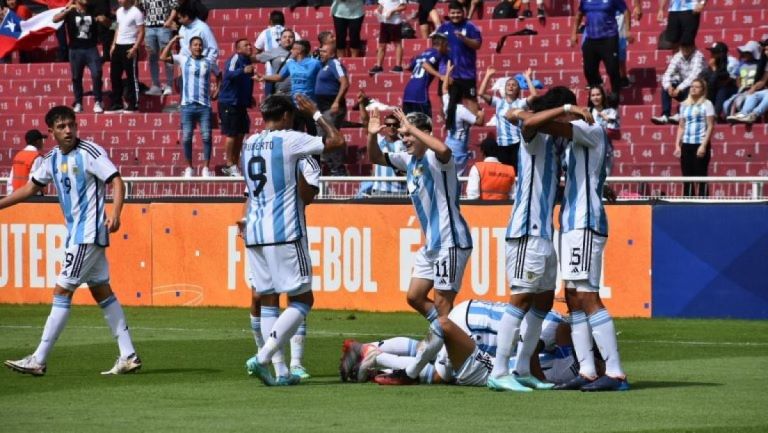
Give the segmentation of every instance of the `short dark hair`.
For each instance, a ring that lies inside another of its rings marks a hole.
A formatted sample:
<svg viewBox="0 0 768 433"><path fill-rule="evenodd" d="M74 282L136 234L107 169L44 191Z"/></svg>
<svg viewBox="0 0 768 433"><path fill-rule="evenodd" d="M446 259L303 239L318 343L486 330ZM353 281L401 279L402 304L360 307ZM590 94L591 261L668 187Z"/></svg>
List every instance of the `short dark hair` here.
<svg viewBox="0 0 768 433"><path fill-rule="evenodd" d="M76 115L73 109L68 106L60 105L52 108L46 113L45 120L46 125L50 128L53 127L54 123L60 120L76 120Z"/></svg>
<svg viewBox="0 0 768 433"><path fill-rule="evenodd" d="M311 46L308 40L298 40L294 42L294 45L298 44L302 47L304 55L308 55L311 49Z"/></svg>
<svg viewBox="0 0 768 433"><path fill-rule="evenodd" d="M234 46L236 50L239 46L241 42L246 42L250 41L246 38L241 38L237 40L234 45Z"/></svg>
<svg viewBox="0 0 768 433"><path fill-rule="evenodd" d="M192 36L194 37L190 38L188 45L191 46L191 45L194 40L198 40L202 43L201 44L205 45L203 40L201 37L197 36Z"/></svg>
<svg viewBox="0 0 768 433"><path fill-rule="evenodd" d="M270 23L274 25L279 25L284 26L285 24L285 17L282 11L278 10L273 10L270 12L269 19Z"/></svg>
<svg viewBox="0 0 768 433"><path fill-rule="evenodd" d="M284 33L289 32L295 37L295 31L291 29L287 29L287 28L283 30L280 35L282 36Z"/></svg>
<svg viewBox="0 0 768 433"><path fill-rule="evenodd" d="M276 121L281 119L285 113L290 113L292 116L296 110L290 97L286 95L271 95L264 100L260 106L260 111L264 120L267 121Z"/></svg>
<svg viewBox="0 0 768 433"><path fill-rule="evenodd" d="M333 32L329 31L323 31L318 34L318 40L321 45L324 45L327 38L329 38L332 34L333 36Z"/></svg>
<svg viewBox="0 0 768 433"><path fill-rule="evenodd" d="M455 0L452 0L449 4L449 10L455 9L459 9L463 11L465 11L464 5L463 5L459 2Z"/></svg>
<svg viewBox="0 0 768 433"><path fill-rule="evenodd" d="M412 112L406 115L406 119L413 125L418 129L423 131L430 132L433 130L432 121L430 117L423 113L417 112Z"/></svg>
<svg viewBox="0 0 768 433"><path fill-rule="evenodd" d="M498 146L494 137L486 137L480 144L480 148L483 154L487 157L498 157Z"/></svg>
<svg viewBox="0 0 768 433"><path fill-rule="evenodd" d="M177 16L185 16L191 19L191 20L195 20L198 17L195 10L194 9L190 4L185 4L176 8Z"/></svg>
<svg viewBox="0 0 768 433"><path fill-rule="evenodd" d="M568 88L564 86L557 86L550 89L546 94L534 101L531 108L535 112L537 112L559 107L565 104L576 104L577 102L576 95Z"/></svg>

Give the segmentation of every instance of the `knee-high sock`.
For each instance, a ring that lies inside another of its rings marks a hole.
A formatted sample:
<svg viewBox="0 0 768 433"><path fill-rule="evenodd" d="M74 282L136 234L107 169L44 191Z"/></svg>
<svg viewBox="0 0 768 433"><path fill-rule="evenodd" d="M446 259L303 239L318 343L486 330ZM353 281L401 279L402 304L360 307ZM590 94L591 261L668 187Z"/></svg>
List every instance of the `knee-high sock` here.
<svg viewBox="0 0 768 433"><path fill-rule="evenodd" d="M407 356L414 357L417 352L417 348L419 341L417 340L405 337L395 337L386 339L374 344L378 344L378 349L382 352L400 356Z"/></svg>
<svg viewBox="0 0 768 433"><path fill-rule="evenodd" d="M68 296L62 295L54 295L53 305L44 327L43 333L39 344L33 355L39 363L44 364L50 351L66 325L70 312L71 300Z"/></svg>
<svg viewBox="0 0 768 433"><path fill-rule="evenodd" d="M592 335L596 343L601 355L605 362L606 369L605 374L611 377L618 378L624 378L625 374L621 366L614 323L609 313L604 309L600 309L588 317L589 324L592 330Z"/></svg>
<svg viewBox="0 0 768 433"><path fill-rule="evenodd" d="M121 358L124 359L135 353L135 350L121 305L114 294L102 301L98 303L101 308L105 319L109 325L113 335L117 341L119 348Z"/></svg>
<svg viewBox="0 0 768 433"><path fill-rule="evenodd" d="M302 365L302 360L303 356L306 333L306 318L299 326L294 336L292 336L290 340L291 354L291 359L290 363L291 367L299 366Z"/></svg>
<svg viewBox="0 0 768 433"><path fill-rule="evenodd" d="M571 326L572 330L571 334L574 346L574 350L576 354L580 367L579 374L588 378L592 378L596 376L596 371L592 349L592 341L590 329L586 314L582 311L573 311L571 314Z"/></svg>
<svg viewBox="0 0 768 433"><path fill-rule="evenodd" d="M499 325L499 331L497 337L497 350L494 362L494 367L491 373L491 377L497 378L509 374L508 366L514 345L518 338L521 323L525 315L525 311L517 307L510 304L506 308Z"/></svg>
<svg viewBox="0 0 768 433"><path fill-rule="evenodd" d="M416 358L409 356L402 356L384 352L382 352L376 356L376 365L382 368L397 369L404 369L408 367L412 363L416 362Z"/></svg>
<svg viewBox="0 0 768 433"><path fill-rule="evenodd" d="M291 302L285 310L283 311L275 322L264 345L257 355L258 361L261 365L266 365L268 361L277 350L285 344L296 331L310 310L310 306L299 302ZM264 316L262 315L262 321Z"/></svg>
<svg viewBox="0 0 768 433"><path fill-rule="evenodd" d="M256 343L257 349L261 348L264 344L264 340L261 331L261 316L256 316L250 315L251 327L255 343Z"/></svg>
<svg viewBox="0 0 768 433"><path fill-rule="evenodd" d="M532 308L525 317L526 329L522 336L522 342L519 347L517 355L515 371L521 376L526 376L531 374L530 369L530 360L540 340L542 325L543 321L548 312Z"/></svg>
<svg viewBox="0 0 768 433"><path fill-rule="evenodd" d="M429 331L422 347L417 352L415 361L405 369L408 376L415 379L425 366L434 359L444 344L444 339L443 330L438 319L438 312L434 307L428 312L427 319L430 322Z"/></svg>
<svg viewBox="0 0 768 433"><path fill-rule="evenodd" d="M261 306L261 345L259 346L259 350L264 347L265 341L268 339L274 325L280 314L279 307L265 306ZM278 348L271 358L271 360L277 376L286 376L288 370L285 364L282 348Z"/></svg>

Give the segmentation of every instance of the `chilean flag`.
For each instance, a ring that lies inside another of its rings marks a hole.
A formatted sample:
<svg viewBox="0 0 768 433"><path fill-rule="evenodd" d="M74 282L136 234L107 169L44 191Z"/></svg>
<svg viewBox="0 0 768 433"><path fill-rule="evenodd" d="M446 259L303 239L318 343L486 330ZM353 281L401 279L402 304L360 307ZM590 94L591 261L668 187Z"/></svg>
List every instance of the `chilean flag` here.
<svg viewBox="0 0 768 433"><path fill-rule="evenodd" d="M60 12L63 8L59 8L49 10L34 16L28 20L23 21L13 12L9 10L0 25L0 58L16 50L28 50L36 48L52 34L62 25L63 21L58 23L53 23L53 17Z"/></svg>

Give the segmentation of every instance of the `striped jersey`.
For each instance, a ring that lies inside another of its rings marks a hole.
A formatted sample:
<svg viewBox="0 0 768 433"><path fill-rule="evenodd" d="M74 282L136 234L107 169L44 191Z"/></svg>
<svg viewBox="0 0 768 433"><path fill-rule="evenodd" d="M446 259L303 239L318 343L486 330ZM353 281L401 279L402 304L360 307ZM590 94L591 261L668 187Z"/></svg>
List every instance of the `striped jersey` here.
<svg viewBox="0 0 768 433"><path fill-rule="evenodd" d="M219 69L216 63L211 61L204 57L197 58L180 55L173 55L174 63L180 66L182 77L182 97L181 104L182 106L196 103L204 106L211 107L210 87L211 79L211 75L219 75Z"/></svg>
<svg viewBox="0 0 768 433"><path fill-rule="evenodd" d="M460 213L459 202L460 189L453 157L446 163L441 163L434 152L429 148L422 157L418 158L405 152L384 153L387 164L397 170L406 171L407 175L407 188L426 239L425 246L429 252L451 247L472 248L472 239L468 225Z"/></svg>
<svg viewBox="0 0 768 433"><path fill-rule="evenodd" d="M559 181L559 172L560 162L558 149L559 139L543 133L537 133L531 140L522 139L518 156L517 175L514 198L514 204L506 232L506 239L528 236L536 236L549 240L553 240L553 218L555 198Z"/></svg>
<svg viewBox="0 0 768 433"><path fill-rule="evenodd" d="M670 0L669 3L668 11L671 12L690 11L694 10L695 5L698 0Z"/></svg>
<svg viewBox="0 0 768 433"><path fill-rule="evenodd" d="M469 128L476 123L476 116L462 104L458 103L456 108L455 121L455 125L453 129L449 130L446 136L446 144L449 146L456 156L462 156L467 155L468 151ZM447 115L450 97L446 92L442 97L443 101L444 113Z"/></svg>
<svg viewBox="0 0 768 433"><path fill-rule="evenodd" d="M503 147L509 146L521 142L521 130L517 125L509 121L505 116L509 110L520 109L527 110L528 106L526 98L519 98L510 102L505 98L493 97L492 104L495 108L495 112L497 136L497 142L498 146Z"/></svg>
<svg viewBox="0 0 768 433"><path fill-rule="evenodd" d="M565 190L560 215L561 232L567 232L577 229L589 229L600 235L607 236L608 232L607 218L602 201L603 186L607 176L606 149L608 145L608 138L604 128L597 124L590 125L582 120L572 121L573 138L566 149L564 157L566 169L566 177Z"/></svg>
<svg viewBox="0 0 768 433"><path fill-rule="evenodd" d="M683 103L680 107L680 118L685 121L685 125L682 138L682 143L699 145L702 144L706 135L707 125L707 117L715 117L715 111L712 102L705 98L704 103L694 104Z"/></svg>
<svg viewBox="0 0 768 433"><path fill-rule="evenodd" d="M322 138L291 130L266 130L251 136L245 141L241 157L241 166L249 194L246 211L246 246L253 246L279 244L296 241L305 235L305 224L302 204L298 192L297 181L300 170L299 161L308 155L319 155L324 149Z"/></svg>
<svg viewBox="0 0 768 433"><path fill-rule="evenodd" d="M263 30L258 36L254 44L254 48L263 51L268 51L278 47L282 33L284 30L284 26L279 24L270 26Z"/></svg>
<svg viewBox="0 0 768 433"><path fill-rule="evenodd" d="M60 205L65 218L68 234L65 247L75 244L94 244L105 247L109 244L105 207L105 185L120 174L102 147L94 143L78 139L77 145L65 155L58 146L46 154L43 162L32 175L32 182L43 187L53 182L56 189Z"/></svg>
<svg viewBox="0 0 768 433"><path fill-rule="evenodd" d="M406 191L406 187L404 183L400 182L384 182L378 181L374 183L372 188L374 192L395 193L404 194ZM378 135L379 140L378 143L381 150L385 153L390 153L405 152L406 148L401 140L397 140L393 142L388 140L382 135ZM374 165L374 171L373 175L377 177L393 177L397 176L395 171L391 166Z"/></svg>

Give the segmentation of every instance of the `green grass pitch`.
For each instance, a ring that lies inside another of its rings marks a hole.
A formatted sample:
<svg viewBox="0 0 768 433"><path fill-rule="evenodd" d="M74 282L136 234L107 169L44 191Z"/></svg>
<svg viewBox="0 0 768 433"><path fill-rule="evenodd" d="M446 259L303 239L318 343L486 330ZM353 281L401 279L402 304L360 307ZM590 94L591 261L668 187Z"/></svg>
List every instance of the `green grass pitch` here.
<svg viewBox="0 0 768 433"><path fill-rule="evenodd" d="M366 341L397 335L418 336L427 329L424 321L415 314L385 314L315 311L310 315L305 364L314 377L306 383L292 388L267 388L247 376L243 363L254 351L246 309L209 308L125 308L144 367L140 374L105 378L98 373L112 366L117 350L97 307L73 307L71 319L48 361L48 374L41 379L0 370L0 432L330 432L495 432L662 432L768 432L768 321L672 320L617 320L621 354L633 388L631 392L592 394L576 392L495 393L483 388L440 386L383 387L372 384L342 384L336 372L342 340L353 336ZM0 306L0 359L16 359L33 352L50 306L4 306Z"/></svg>

